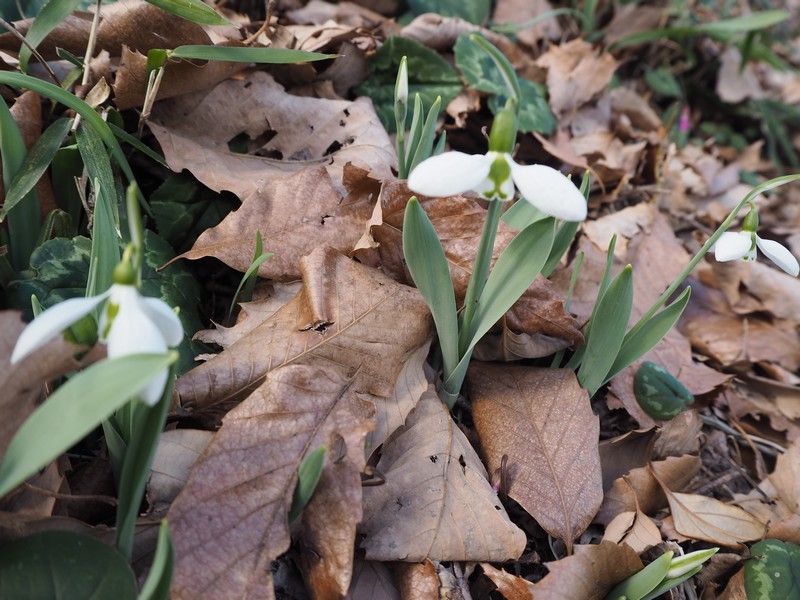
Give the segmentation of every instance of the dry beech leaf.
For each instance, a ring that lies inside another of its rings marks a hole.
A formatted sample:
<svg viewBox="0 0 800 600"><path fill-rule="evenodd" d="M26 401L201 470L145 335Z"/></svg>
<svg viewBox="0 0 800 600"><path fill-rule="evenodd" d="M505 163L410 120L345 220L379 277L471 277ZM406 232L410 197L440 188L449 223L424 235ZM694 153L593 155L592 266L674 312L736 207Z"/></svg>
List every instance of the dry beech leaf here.
<svg viewBox="0 0 800 600"><path fill-rule="evenodd" d="M592 411L587 392L580 386L572 370L486 364L477 362L471 365L467 377L475 427L488 470L494 472L502 468L503 458L507 457L505 476L508 483L505 492L516 501L549 533L565 542L569 551L575 538L585 530L595 515L603 499L600 460L597 444L599 433L599 419Z"/></svg>
<svg viewBox="0 0 800 600"><path fill-rule="evenodd" d="M748 600L744 584L744 569L739 569L729 581L723 593L719 596L719 600Z"/></svg>
<svg viewBox="0 0 800 600"><path fill-rule="evenodd" d="M599 523L606 525L619 513L639 510L649 515L667 506L667 499L653 473L670 489L682 491L700 469L701 462L697 456L686 455L681 457L669 457L664 460L651 462L648 466L632 469L625 477L617 479L605 494L601 507L595 519Z"/></svg>
<svg viewBox="0 0 800 600"><path fill-rule="evenodd" d="M423 395L403 426L396 431L384 445L377 469L386 478L383 485L364 488L364 518L359 530L365 537L362 545L369 560L397 560L418 562L427 558L443 561L487 561L498 562L517 559L525 548L525 534L510 521L495 492L487 480L486 469L432 388Z"/></svg>
<svg viewBox="0 0 800 600"><path fill-rule="evenodd" d="M592 45L579 38L551 48L537 60L537 65L547 69L547 83L550 105L556 115L562 115L575 110L606 88L618 64L609 52L596 52Z"/></svg>
<svg viewBox="0 0 800 600"><path fill-rule="evenodd" d="M650 547L661 543L661 534L655 523L646 515L640 511L620 512L606 527L603 539L616 543L628 544L638 555Z"/></svg>
<svg viewBox="0 0 800 600"><path fill-rule="evenodd" d="M213 432L195 429L178 429L165 431L161 435L151 467L151 475L147 485L147 497L150 504L156 510L168 506L180 492L188 479L191 469L206 449L214 436Z"/></svg>
<svg viewBox="0 0 800 600"><path fill-rule="evenodd" d="M786 452L778 456L774 472L768 477L769 481L774 487L777 498L789 511L800 516L800 442L795 441Z"/></svg>
<svg viewBox="0 0 800 600"><path fill-rule="evenodd" d="M700 444L702 436L701 432L703 424L697 410L691 409L683 412L665 423L659 431L653 447L654 458L665 458L669 456L682 456L688 454L699 454Z"/></svg>
<svg viewBox="0 0 800 600"><path fill-rule="evenodd" d="M797 544L800 544L800 514L795 514L779 520L775 522L770 523L769 529L765 537L776 539Z"/></svg>
<svg viewBox="0 0 800 600"><path fill-rule="evenodd" d="M241 272L245 272L251 264L257 232L262 234L264 250L274 254L259 267L259 277L281 280L296 280L300 275L300 259L318 247L326 246L348 253L358 239L372 209L372 204L361 200L354 203L343 203L324 166L307 168L288 176L271 178L266 184L244 199L241 207L227 216L220 224L205 231L198 237L192 249L178 257L196 259L212 256Z"/></svg>
<svg viewBox="0 0 800 600"><path fill-rule="evenodd" d="M357 520L359 502L352 502L362 491L359 474L365 463L363 449L367 431L374 426L374 406L358 396L350 368L330 364L325 366L289 365L271 372L264 383L242 403L227 414L219 431L192 471L186 485L173 503L168 515L176 554L175 572L172 584L173 597L195 599L228 597L261 599L273 597L269 564L289 547L288 513L297 477L297 470L305 454L323 444L329 449L326 458L327 482L337 475L343 475L341 485L347 485L347 492L319 489L318 493L332 499L334 508L345 499ZM341 463L331 464L333 449L342 444L336 440L343 440L346 450ZM327 511L328 507L317 504L313 510ZM338 540L326 539L328 543L337 544Z"/></svg>
<svg viewBox="0 0 800 600"><path fill-rule="evenodd" d="M400 593L400 597L404 600L428 600L439 596L440 581L436 566L429 560L419 563L412 563L398 562L393 565L396 580Z"/></svg>
<svg viewBox="0 0 800 600"><path fill-rule="evenodd" d="M545 563L549 571L546 577L532 586L534 600L602 600L612 587L644 567L635 552L628 545L620 545L604 541L597 545L576 545L574 554L561 560Z"/></svg>
<svg viewBox="0 0 800 600"><path fill-rule="evenodd" d="M631 431L611 439L601 441L598 446L602 470L604 492L608 490L617 479L625 475L633 469L642 467L650 461L654 437L658 436L654 427L647 429Z"/></svg>
<svg viewBox="0 0 800 600"><path fill-rule="evenodd" d="M216 191L229 190L244 200L274 177L284 175L315 165L324 165L337 186L343 181L343 167L349 162L371 172L378 177L392 177L391 167L396 161L393 147L368 98L360 98L352 102L289 95L267 72L255 71L241 79L222 82L202 97L194 94L159 103L154 110L150 127L161 146L168 164L176 173L186 168L205 185ZM228 147L228 142L244 132L263 155L233 153Z"/></svg>
<svg viewBox="0 0 800 600"><path fill-rule="evenodd" d="M356 559L354 566L350 588L346 597L347 600L401 600L402 597L394 582L391 571L385 563Z"/></svg>
<svg viewBox="0 0 800 600"><path fill-rule="evenodd" d="M466 291L487 211L474 200L458 196L442 198L421 198L421 204L433 224L440 239L447 259L457 299L462 299ZM409 197L414 194L407 187L405 181L392 180L383 182L380 192L379 206L367 226L367 230L356 254L360 259L377 264L401 281L411 281L406 272L402 248L402 226L405 207ZM582 342L583 338L574 319L563 308L563 298L548 280L539 276L505 316L505 326L515 332L564 340L571 345ZM494 260L517 233L501 221L493 254Z"/></svg>
<svg viewBox="0 0 800 600"><path fill-rule="evenodd" d="M498 569L487 563L481 563L484 574L494 583L499 593L507 600L534 600L533 591L533 583L528 581L521 577L512 574L502 569Z"/></svg>
<svg viewBox="0 0 800 600"><path fill-rule="evenodd" d="M300 260L304 286L299 294L262 323L217 355L180 378L176 386L183 406L198 408L241 398L261 383L268 372L286 364L338 364L357 371L355 387L362 396L375 402L378 414L377 427L371 438L372 449L405 420L405 416L417 400L423 361L420 348L430 343L431 323L428 307L417 290L399 284L376 270L357 263L330 249L318 249Z"/></svg>
<svg viewBox="0 0 800 600"><path fill-rule="evenodd" d="M541 16L552 11L552 4L546 0L498 0L495 5L492 19L493 23L508 23L521 24ZM550 18L544 18L533 26L522 29L516 34L518 40L530 46L534 46L543 38L552 40L557 39L561 36L562 31L557 18L554 16Z"/></svg>

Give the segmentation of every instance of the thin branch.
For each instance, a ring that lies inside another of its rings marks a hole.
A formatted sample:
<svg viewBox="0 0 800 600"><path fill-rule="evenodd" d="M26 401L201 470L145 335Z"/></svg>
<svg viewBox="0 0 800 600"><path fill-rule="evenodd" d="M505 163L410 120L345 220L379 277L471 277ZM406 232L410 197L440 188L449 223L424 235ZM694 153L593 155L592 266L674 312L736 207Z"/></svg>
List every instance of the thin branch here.
<svg viewBox="0 0 800 600"><path fill-rule="evenodd" d="M47 62L37 50L34 46L30 44L24 36L11 24L0 17L0 24L10 33L15 37L24 45L29 48L36 59L40 62L56 85L60 86L61 83Z"/></svg>

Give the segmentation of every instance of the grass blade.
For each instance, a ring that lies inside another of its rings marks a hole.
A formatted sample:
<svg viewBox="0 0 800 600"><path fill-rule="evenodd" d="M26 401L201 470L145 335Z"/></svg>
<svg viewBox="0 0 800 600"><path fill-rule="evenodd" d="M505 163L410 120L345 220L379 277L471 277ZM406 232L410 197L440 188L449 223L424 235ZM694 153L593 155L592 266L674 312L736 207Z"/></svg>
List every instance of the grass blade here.
<svg viewBox="0 0 800 600"><path fill-rule="evenodd" d="M207 4L200 0L146 0L151 4L165 11L195 23L203 25L231 25L231 23Z"/></svg>
<svg viewBox="0 0 800 600"><path fill-rule="evenodd" d="M36 48L46 37L49 33L79 6L81 0L49 0L42 8L35 18L26 35L25 39L29 45L24 44L20 47L19 58L19 68L22 72L26 71L32 52L31 48Z"/></svg>
<svg viewBox="0 0 800 600"><path fill-rule="evenodd" d="M173 58L251 63L272 64L290 64L316 61L336 58L337 55L278 48L248 47L237 47L206 45L187 45L178 47L168 53Z"/></svg>

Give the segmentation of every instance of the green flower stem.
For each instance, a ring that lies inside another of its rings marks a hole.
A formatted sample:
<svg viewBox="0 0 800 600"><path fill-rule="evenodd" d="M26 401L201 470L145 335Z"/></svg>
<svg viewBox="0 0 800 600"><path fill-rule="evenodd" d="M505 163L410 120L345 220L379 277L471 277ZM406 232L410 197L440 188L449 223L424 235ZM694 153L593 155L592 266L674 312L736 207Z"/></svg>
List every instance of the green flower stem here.
<svg viewBox="0 0 800 600"><path fill-rule="evenodd" d="M795 174L772 179L757 186L735 206L728 216L708 239L676 278L647 311L628 332L627 337L631 336L653 317L662 306L666 303L681 284L717 241L730 227L743 207L753 202L754 198L762 193L789 183L800 180L800 174Z"/></svg>
<svg viewBox="0 0 800 600"><path fill-rule="evenodd" d="M491 200L489 204L486 219L479 244L472 273L466 294L459 338L459 352L462 357L470 342L468 335L471 329L471 322L479 299L487 280L497 231L502 213L502 203L498 200ZM447 373L446 378L451 374Z"/></svg>

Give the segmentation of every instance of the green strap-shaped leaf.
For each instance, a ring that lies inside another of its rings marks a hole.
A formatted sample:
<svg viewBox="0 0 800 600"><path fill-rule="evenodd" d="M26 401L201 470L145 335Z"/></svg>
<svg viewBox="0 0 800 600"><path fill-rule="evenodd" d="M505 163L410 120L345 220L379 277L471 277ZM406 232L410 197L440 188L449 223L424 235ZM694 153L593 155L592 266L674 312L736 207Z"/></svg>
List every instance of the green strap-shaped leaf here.
<svg viewBox="0 0 800 600"><path fill-rule="evenodd" d="M31 48L36 48L46 37L50 32L78 7L80 0L49 0L42 8L33 21L25 37L27 44L23 44L20 48L19 57L19 68L22 72L26 71L32 53Z"/></svg>
<svg viewBox="0 0 800 600"><path fill-rule="evenodd" d="M626 335L618 354L606 377L605 381L609 380L617 374L649 351L664 338L677 322L687 305L691 295L691 288L687 287L681 295L672 303L644 324L631 335Z"/></svg>
<svg viewBox="0 0 800 600"><path fill-rule="evenodd" d="M444 382L444 391L451 396L458 394L467 370L472 351L479 341L521 296L539 274L550 252L554 236L554 220L550 218L529 225L510 242L496 262L489 276L481 294L470 325L470 331L466 339L470 340L458 364Z"/></svg>
<svg viewBox="0 0 800 600"><path fill-rule="evenodd" d="M458 325L455 298L447 260L436 232L430 220L416 198L412 197L406 205L403 228L403 252L409 271L416 286L425 299L431 311L439 338L439 343L442 353L445 373L451 373L458 363Z"/></svg>
<svg viewBox="0 0 800 600"><path fill-rule="evenodd" d="M133 571L125 559L115 549L92 537L68 531L45 531L20 539L5 542L0 548L0 597L19 600L46 599L95 599L134 600L136 596L136 581Z"/></svg>
<svg viewBox="0 0 800 600"><path fill-rule="evenodd" d="M140 140L113 123L108 122L108 125L116 137L120 140L128 144L143 154L165 167L167 166L166 159L160 154L145 144Z"/></svg>
<svg viewBox="0 0 800 600"><path fill-rule="evenodd" d="M673 555L673 551L668 551L660 556L648 565L613 588L605 598L605 600L640 600L657 587L664 579L670 567L670 563Z"/></svg>
<svg viewBox="0 0 800 600"><path fill-rule="evenodd" d="M69 130L71 123L69 119L63 118L58 120L48 127L31 148L20 168L17 172L6 195L5 201L0 212L0 221L4 220L8 214L34 187L47 169L64 140Z"/></svg>
<svg viewBox="0 0 800 600"><path fill-rule="evenodd" d="M298 481L294 491L292 504L289 511L288 519L290 523L299 517L305 507L311 499L321 477L324 464L326 449L323 445L308 454L303 460L298 470Z"/></svg>
<svg viewBox="0 0 800 600"><path fill-rule="evenodd" d="M170 585L174 566L174 550L167 520L163 519L160 525L156 551L146 580L140 592L137 600L169 600Z"/></svg>
<svg viewBox="0 0 800 600"><path fill-rule="evenodd" d="M178 47L173 50L169 51L169 55L174 58L252 63L275 64L290 64L316 61L336 58L337 55L278 48L216 46L212 45L187 45Z"/></svg>
<svg viewBox="0 0 800 600"><path fill-rule="evenodd" d="M413 157L408 166L409 173L420 163L424 160L430 157L432 153L437 121L442 102L441 97L437 97L430 108L417 143L415 145L415 151Z"/></svg>
<svg viewBox="0 0 800 600"><path fill-rule="evenodd" d="M628 264L611 283L596 306L589 331L586 347L580 367L577 374L579 382L592 396L602 384L620 349L623 341L632 306L633 294L632 267Z"/></svg>
<svg viewBox="0 0 800 600"><path fill-rule="evenodd" d="M201 0L146 0L151 4L165 11L195 23L203 25L230 25L231 23L207 4Z"/></svg>
<svg viewBox="0 0 800 600"><path fill-rule="evenodd" d="M133 355L102 361L77 374L53 393L23 424L14 436L0 465L0 497L4 496L79 441L119 408L142 391L148 384L153 376L177 360L177 353L171 352L167 354L145 354Z"/></svg>

